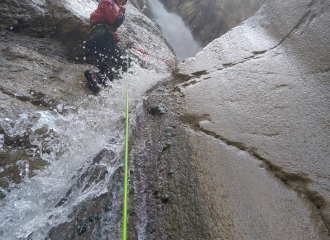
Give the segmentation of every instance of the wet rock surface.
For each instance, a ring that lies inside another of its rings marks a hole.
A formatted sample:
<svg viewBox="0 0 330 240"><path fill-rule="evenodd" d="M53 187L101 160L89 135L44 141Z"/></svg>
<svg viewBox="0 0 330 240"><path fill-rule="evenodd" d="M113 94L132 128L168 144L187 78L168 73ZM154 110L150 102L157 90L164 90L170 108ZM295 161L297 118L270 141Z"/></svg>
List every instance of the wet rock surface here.
<svg viewBox="0 0 330 240"><path fill-rule="evenodd" d="M137 210L138 216L147 215L146 222L141 226L147 239L183 239L187 237L191 239L245 239L242 234L254 239L302 239L328 239L327 223L317 203L318 193L307 190L308 178L288 174L280 167L258 154L257 149L245 146L245 143L228 140L204 130L202 126L202 121L211 121L213 115L209 114L200 115L190 113L191 107L187 108L186 95L178 89L178 81L182 87L182 80L174 77L158 86L148 94L144 106L144 114L140 115L137 126L132 135L130 165L134 172L132 183L136 190L138 201L132 201L128 204ZM148 105L163 105L166 113L162 115L149 116ZM141 220L135 221L130 218L131 224L138 226ZM164 149L170 138L172 144ZM158 91L165 88L167 91ZM174 134L169 137L168 133Z"/></svg>
<svg viewBox="0 0 330 240"><path fill-rule="evenodd" d="M134 202L130 200L129 205L136 209L137 215L137 221L129 219L129 224L137 226L142 231L142 235L141 239L210 239L209 229L202 206L202 202L200 192L200 183L197 170L193 160L193 153L188 142L186 129L179 120L183 94L173 91L176 85L172 78L155 87L147 96L144 102L143 112L138 119L137 126L132 133L130 147L130 160L129 165L134 171L132 178L132 184L135 189L135 195L138 200ZM149 114L149 106L160 106L161 104L165 111L163 115L153 115ZM139 217L146 216L144 221Z"/></svg>
<svg viewBox="0 0 330 240"><path fill-rule="evenodd" d="M145 3L144 4L144 0L130 0L130 1L138 10L142 11L144 7Z"/></svg>
<svg viewBox="0 0 330 240"><path fill-rule="evenodd" d="M329 98L330 94L329 81L329 47L330 37L326 29L330 20L330 4L324 1L276 2L268 1L256 15L210 44L194 58L187 59L174 74L173 82L177 82L172 91L182 95L181 114L179 118L182 126L186 126L187 142L191 149L201 190L202 204L205 220L211 227L211 239L243 239L247 237L253 239L302 239L329 239L329 211L330 197L328 172L330 168L329 161ZM317 44L312 39L317 36ZM173 140L173 145L181 144Z"/></svg>
<svg viewBox="0 0 330 240"><path fill-rule="evenodd" d="M120 89L124 81L116 79L115 88L103 89L99 95L92 94L87 87L83 73L86 69L91 68L89 56L83 46L89 31L89 14L96 9L98 2L85 0L77 2L67 1L52 2L48 1L1 1L0 6L3 12L0 17L0 148L0 197L1 213L0 238L11 239L87 239L107 236L111 239L121 239L122 207L123 181L122 165L123 161L121 131L124 129L122 111L117 105L125 105L117 99L123 99ZM122 44L128 39L141 49L156 50L170 61L176 61L176 57L163 36L150 20L128 3L126 20L119 30ZM136 92L132 93L132 102L138 106L141 99L140 92L145 92L159 77L154 74L169 75L172 69L163 62L156 63L149 59L145 63L143 54L131 51L138 71L144 73L148 72L153 77L151 81L144 81L142 88L135 88ZM105 113L101 125L93 118L100 113ZM130 208L129 213L132 219L136 215L135 209ZM134 188L130 187L130 195L135 196ZM79 149L76 154L70 155L75 148ZM132 225L131 234L138 231ZM89 141L85 144L84 130ZM107 134L105 141L98 138ZM94 134L98 129L102 129L100 134ZM139 75L134 79L139 83Z"/></svg>
<svg viewBox="0 0 330 240"><path fill-rule="evenodd" d="M1 154L1 167L5 170L0 173L1 178L7 178L8 181L21 182L21 178L34 176L33 170L41 169L50 163L41 158L51 153L61 155L60 151L56 151L54 145L58 137L57 133L52 130L42 126L38 129L33 130L28 128L34 124L32 123L37 123L41 116L37 111L42 110L55 110L54 114L58 113L62 114L76 110L74 106L80 100L82 96L86 95L88 90L82 80L82 72L86 65L78 65L71 63L66 59L67 55L60 42L47 38L35 38L24 35L20 33L3 30L6 34L1 37L0 56L1 68L1 72L0 76L2 80L0 86L1 93L0 112L3 141ZM24 128L25 124L26 129L22 129L18 135L11 133L20 128ZM21 114L27 114L23 119L19 120ZM20 122L20 127L17 126L17 122ZM16 163L22 160L22 164ZM72 93L76 91L77 95Z"/></svg>
<svg viewBox="0 0 330 240"><path fill-rule="evenodd" d="M24 136L12 136L7 133L15 128L15 121L22 113L31 112L28 119L33 122L37 122L40 117L36 112L48 110L64 115L76 112L82 102L90 95L90 91L87 87L83 72L89 68L88 52L84 50L83 42L88 36L89 16L90 10L84 10L78 14L72 10L72 3L66 5L62 3L51 3L47 1L33 2L29 3L12 1L4 1L0 4L5 10L1 20L0 69L0 112L3 141L3 149L0 166L4 170L0 173L0 177L9 177L9 181L15 179L14 183L19 183L21 178L25 175L21 173L19 165L16 165L17 160L23 159L27 163L30 167L29 176L33 176L33 170L40 169L49 163L41 160L40 155L52 152L51 146L40 146L31 144L33 134L29 130L25 130ZM145 43L150 49L154 45L161 48L175 58L170 48L166 48L167 44L158 29L140 13L131 6L132 10L127 18L127 25L122 27L120 34L123 40L128 39L138 42L140 48L144 48ZM147 42L140 41L146 33L133 34L140 29L133 26L137 24L145 27L148 34L153 34L154 38L160 37L160 41L156 42L149 39ZM56 140L57 136L50 132L39 140L51 137L50 145ZM79 7L96 7L97 3L93 1L87 1ZM160 70L168 67L159 65ZM145 64L145 68L151 67ZM86 61L82 60L84 55Z"/></svg>
<svg viewBox="0 0 330 240"><path fill-rule="evenodd" d="M141 115L133 135L131 164L140 177L134 177L135 189L147 198L140 201L142 205L141 212L148 206L151 210L145 211L148 217L144 226L148 239L248 239L329 239L329 207L330 201L329 182L329 118L329 98L330 94L329 51L330 36L326 30L330 20L330 4L324 1L269 2L252 18L213 42L194 58L185 61L167 82L162 83L147 94L144 104L145 112ZM148 108L163 105L165 115L149 115ZM318 44L311 40L316 36ZM181 183L187 184L183 189Z"/></svg>
<svg viewBox="0 0 330 240"><path fill-rule="evenodd" d="M171 76L155 86L149 83L130 92L133 100L130 110L131 122L129 148L129 171L128 236L132 239L329 239L329 113L330 46L329 41L330 7L328 2L319 0L292 2L282 1L268 1L257 15L213 42L194 58L186 60ZM0 202L5 220L1 221L0 236L25 239L121 239L123 184L123 139L117 136L123 133L124 120L121 109L122 102L116 100L117 89L100 96L92 95L82 80L87 64L71 61L74 52L62 47L64 43L70 46L71 40L83 35L88 22L84 10L77 13L71 2L32 1L30 5L16 1L3 1L1 6L8 10L2 16L0 54L1 67L0 100ZM148 47L175 61L175 57L159 32L141 13L130 5L127 23L120 31L124 39L133 39L141 48ZM153 66L150 78L170 69L161 63L154 67L150 61L142 66L144 71ZM110 113L95 120L93 109ZM14 27L16 17L10 17L21 14L26 17ZM74 14L74 25L65 25ZM86 4L96 5L97 1L80 1ZM104 132L115 137L105 136L106 141L102 141ZM66 173L71 165L75 166L70 174ZM86 128L88 135L78 135ZM59 133L71 135L64 139ZM76 131L66 130L73 125ZM11 196L10 190L20 197ZM89 139L87 144L82 144L85 138ZM108 125L96 124L109 121ZM24 223L20 217L27 217Z"/></svg>
<svg viewBox="0 0 330 240"><path fill-rule="evenodd" d="M50 229L47 235L47 239L84 239L97 238L106 236L115 239L120 239L121 235L121 228L118 228L117 224L122 222L122 207L123 185L123 178L122 180L123 171L122 167L117 167L117 170L112 175L110 180L107 180L108 184L107 188L104 194L85 201L78 204L70 215L68 219L75 219L58 225ZM77 174L72 181L75 182L70 191L66 194L66 198L69 198L71 193L75 191L82 191L89 190L92 181L95 183L100 180L101 175L98 169L103 168L99 165L89 167L88 170ZM62 199L58 206L66 203ZM101 153L105 157L109 157L109 155L104 153ZM109 174L103 169L105 175ZM34 237L33 233L30 237Z"/></svg>

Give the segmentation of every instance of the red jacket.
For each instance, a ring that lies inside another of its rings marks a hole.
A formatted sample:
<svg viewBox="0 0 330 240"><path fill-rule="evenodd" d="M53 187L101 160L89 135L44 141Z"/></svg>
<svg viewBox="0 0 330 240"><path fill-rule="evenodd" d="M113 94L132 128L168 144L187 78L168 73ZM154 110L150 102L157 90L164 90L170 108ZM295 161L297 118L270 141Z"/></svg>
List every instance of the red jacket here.
<svg viewBox="0 0 330 240"><path fill-rule="evenodd" d="M113 30L115 31L123 21L124 19L124 12L120 11L118 6L111 0L103 0L103 1L99 3L98 7L90 16L90 27L93 23L98 22L109 22L112 26Z"/></svg>

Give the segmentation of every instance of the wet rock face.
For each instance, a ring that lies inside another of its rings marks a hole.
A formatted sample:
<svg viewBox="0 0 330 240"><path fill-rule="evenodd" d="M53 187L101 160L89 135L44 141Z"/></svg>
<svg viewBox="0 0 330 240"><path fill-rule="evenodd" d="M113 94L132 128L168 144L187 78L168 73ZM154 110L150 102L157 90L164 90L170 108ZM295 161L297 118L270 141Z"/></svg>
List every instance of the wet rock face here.
<svg viewBox="0 0 330 240"><path fill-rule="evenodd" d="M3 9L3 14L1 14L1 21L0 28L6 30L38 38L56 38L62 41L71 59L76 59L77 56L82 58L82 49L77 46L81 45L85 41L88 35L88 18L89 16L86 11L82 11L79 15L71 11L69 3L66 7L63 3L48 1L34 1L30 2L13 0L15 1L2 1L0 4L1 9ZM91 5L97 6L95 2L91 1L85 1L85 2L78 4L77 12L83 7L87 8Z"/></svg>
<svg viewBox="0 0 330 240"><path fill-rule="evenodd" d="M76 155L80 164L76 169L74 160L63 157L74 147L81 144L85 138L81 138L77 145L71 142L82 130L82 125L97 115L99 106L108 112L116 111L112 104L118 99L122 99L120 91L111 91L94 95L87 87L83 72L91 68L88 57L83 47L83 41L88 37L89 27L89 14L96 9L98 2L93 0L73 1L0 1L1 12L0 17L0 192L1 217L8 214L15 218L22 218L9 212L16 207L10 207L10 203L20 207L19 200L13 192L22 190L32 197L31 202L37 201L36 211L41 208L39 194L47 196L48 212L61 212L60 216L66 218L59 221L56 215L32 214L20 222L13 220L21 228L25 223L30 229L21 233L8 226L1 225L0 238L11 239L20 234L19 238L36 239L46 238L53 239L86 239L107 236L111 239L120 239L122 230L117 224L122 222L122 209L123 177L119 135L113 137L106 145L114 146L113 150L105 149L98 154L99 149L89 143L82 149L93 153L91 157ZM124 23L118 31L123 46L126 40L132 41L139 49L156 51L170 61L176 61L176 57L163 36L150 20L137 10L133 5L129 2L126 6L127 15ZM134 56L136 67L143 73L147 72L153 79L158 72L165 76L171 74L171 68L164 63L147 62L140 65L139 58L144 59L143 54L131 52ZM43 174L49 170L52 173L66 169L68 184L64 184L64 190L56 188L61 180L65 181L64 173L60 173L50 188L35 189L33 184L27 184L44 178ZM92 133L97 127L93 126L85 136L100 135L113 131L108 129L110 125L116 129L122 129L121 112L113 114L120 118L105 127L102 134ZM31 219L42 216L46 221L53 222L45 228L38 226L31 230ZM72 171L58 165L62 161L67 162ZM131 219L135 217L135 210L130 207L129 212ZM130 234L137 235L135 226L130 226ZM125 84L118 78L116 83L119 88ZM129 188L130 195L136 194L133 186ZM44 193L45 189L54 190L54 193ZM142 93L150 86L144 83ZM69 127L70 123L79 124L73 128ZM62 208L71 209L62 214ZM105 188L94 188L103 184ZM97 118L95 122L105 122ZM89 197L90 191L96 193ZM102 105L109 100L110 104ZM141 5L141 0L135 2ZM74 134L67 134L72 130Z"/></svg>
<svg viewBox="0 0 330 240"><path fill-rule="evenodd" d="M108 183L106 193L80 203L75 207L71 216L75 220L69 220L50 229L47 235L47 239L87 239L105 236L115 239L119 239L121 235L121 229L116 225L122 221L122 202L123 182L122 178L123 170L120 166L112 176L110 181ZM89 168L84 170L82 168L72 180L72 185L64 198L63 197L55 207L59 207L66 204L72 197L74 193L88 191L91 189L90 185L102 181L104 178L109 177L106 167L97 164L93 164ZM101 160L103 164L105 163L109 163L108 160L112 158L110 153L104 150L96 157L97 161ZM30 236L32 238L35 236L33 232ZM52 219L53 215L49 218Z"/></svg>
<svg viewBox="0 0 330 240"><path fill-rule="evenodd" d="M182 17L184 21L192 30L194 35L205 45L206 45L214 39L219 37L225 33L230 29L236 26L253 15L262 5L267 0L247 0L243 1L239 0L202 0L198 1L182 0L160 0L168 10L176 12Z"/></svg>
<svg viewBox="0 0 330 240"><path fill-rule="evenodd" d="M87 90L84 86L79 84L79 71L83 71L84 67L80 67L76 68L66 60L67 55L60 42L47 38L40 38L30 37L13 31L1 30L0 63L1 63L0 72L1 81L0 86L0 123L2 131L0 133L3 138L1 145L0 157L1 161L0 166L3 171L0 172L0 178L5 184L0 186L6 189L9 182L18 183L35 175L34 170L39 170L50 164L42 158L50 154L57 154L54 147L58 138L57 134L51 130L41 127L37 129L31 129L31 124L36 123L41 116L35 111L42 110L54 110L62 114L67 112L69 105L73 106L80 96L72 96L73 89L79 89L80 94ZM26 118L19 120L22 113L28 114ZM22 130L19 130L16 120L20 121ZM63 77L73 73L72 77Z"/></svg>
<svg viewBox="0 0 330 240"><path fill-rule="evenodd" d="M140 234L146 239L217 239L210 237L210 230L204 212L197 170L193 158L194 153L191 151L191 147L187 144L188 136L184 126L180 123L180 110L182 102L182 94L173 90L176 85L176 81L165 81L157 86L147 94L144 102L143 109L139 117L130 142L131 150L129 167L134 171L131 182L135 189L134 196L129 196L130 201L129 206L134 209L138 213L136 217L129 222L130 227L134 226L140 230ZM159 106L165 111L161 114L156 114ZM150 109L155 109L155 114L150 113ZM135 239L130 232L129 237ZM147 217L142 221L143 216Z"/></svg>
<svg viewBox="0 0 330 240"><path fill-rule="evenodd" d="M144 7L144 3L145 5L144 0L130 0L130 1L139 11L143 11L142 10Z"/></svg>
<svg viewBox="0 0 330 240"><path fill-rule="evenodd" d="M29 177L33 176L33 170L41 169L48 163L41 160L40 155L49 152L50 147L41 147L30 143L32 136L36 135L32 130L26 129L25 136L9 135L11 128L9 124L15 125L15 121L23 113L31 113L28 120L39 119L38 110L49 110L61 114L74 113L77 109L78 103L82 101L90 94L83 73L87 68L88 57L83 47L83 41L88 37L89 27L89 15L96 7L98 3L94 1L83 1L75 7L72 2L32 1L17 1L1 1L0 6L3 12L0 16L0 79L0 124L2 131L0 135L4 152L1 151L0 178L9 177L2 186L7 187L8 180L18 183L26 176L19 169L24 169L26 164L30 165L31 171L27 173ZM142 14L137 11L132 5L128 4L126 21L119 31L123 41L128 38L138 44L141 48L145 49L147 44L149 48L163 48L163 54L175 57L157 28ZM148 34L159 40L145 42L142 40L145 33L134 33L145 28ZM16 162L22 159L27 161L18 166ZM159 69L166 69L167 66L158 65ZM44 138L50 137L44 134ZM54 140L59 136L53 136ZM139 24L139 28L134 27ZM87 57L85 62L83 57Z"/></svg>
<svg viewBox="0 0 330 240"><path fill-rule="evenodd" d="M30 2L13 0L14 1L1 1L0 6L2 10L2 13L0 17L0 27L1 29L24 33L28 35L41 38L46 37L55 36L57 31L53 16L51 10L46 8L45 1L34 1Z"/></svg>
<svg viewBox="0 0 330 240"><path fill-rule="evenodd" d="M329 169L330 141L329 137L330 55L329 39L330 5L328 1L305 1L297 2L277 1L267 1L261 9L250 19L209 44L194 58L188 59L180 66L176 75L183 82L178 85L176 91L180 91L185 96L182 121L190 127L189 139L199 171L205 195L217 207L212 210L213 217L220 220L213 227L224 234L213 232L215 237L226 235L240 240L239 232L246 234L252 239L261 238L269 230L268 236L278 239L300 239L302 235L309 239L329 239L330 186ZM283 213L281 220L276 220L278 211ZM266 226L272 226L272 231ZM306 226L305 230L300 226Z"/></svg>
<svg viewBox="0 0 330 240"><path fill-rule="evenodd" d="M313 239L328 240L330 235L330 191L329 164L330 148L329 129L330 111L329 107L330 85L330 37L328 29L330 22L330 2L321 0L291 1L267 1L257 14L207 46L194 58L185 60L168 82L156 87L146 95L144 109L133 135L132 155L135 171L146 178L133 178L136 190L147 197L141 201L142 206L148 206L148 222L144 229L149 238L184 238L181 233L191 239ZM165 109L163 115L149 114L151 106L161 106ZM173 225L186 227L168 236ZM185 205L181 205L179 199L184 199ZM179 183L186 183L185 188ZM196 221L185 221L192 218ZM192 211L194 216L188 215Z"/></svg>
<svg viewBox="0 0 330 240"><path fill-rule="evenodd" d="M267 1L263 9L251 19L210 44L196 58L186 60L167 81L148 91L136 127L131 131L129 165L129 239L305 239L328 239L330 226L329 161L329 107L330 51L329 46L330 2L318 0L288 1ZM7 9L1 17L0 72L0 161L0 200L5 199L12 182L18 183L32 176L33 172L26 172L27 166L32 170L43 169L47 164L44 160L50 154L62 154L61 149L53 150L59 136L43 126L32 129L30 124L39 119L42 111L49 111L49 117L54 116L59 119L66 114L76 114L84 99L94 100L82 79L86 65L71 63L77 44L88 29L88 18L84 11L71 5L74 1L25 1L14 1L1 1L1 9ZM68 213L67 220L51 226L47 226L65 213L50 215L42 236L38 230L29 234L28 239L46 238L53 239L93 239L100 238L121 239L123 177L122 158L106 148L74 173L67 190L54 202L54 209L68 208L74 203L73 211ZM175 59L159 32L144 16L130 6L127 22L120 31L124 39L132 39L144 49L149 48ZM103 194L79 200L82 195L94 190L95 184L104 190ZM98 2L84 0L79 3L92 4L93 11ZM69 51L63 48L63 44L74 47ZM168 72L168 68L159 64L158 68ZM0 229L1 236L7 229ZM89 111L95 105L87 106Z"/></svg>

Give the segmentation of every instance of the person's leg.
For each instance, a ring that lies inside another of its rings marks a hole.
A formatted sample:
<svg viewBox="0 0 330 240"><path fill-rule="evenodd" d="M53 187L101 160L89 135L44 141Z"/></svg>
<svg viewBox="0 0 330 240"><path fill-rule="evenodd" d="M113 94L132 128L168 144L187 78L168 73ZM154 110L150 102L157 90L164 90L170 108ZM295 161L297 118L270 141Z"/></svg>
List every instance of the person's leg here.
<svg viewBox="0 0 330 240"><path fill-rule="evenodd" d="M90 38L86 41L86 46L90 51L92 53L94 65L99 69L99 72L94 74L96 75L98 80L96 81L100 84L104 84L106 81L106 72L108 71L109 65L108 46L108 37L109 39L108 29L102 27L98 27L91 32Z"/></svg>
<svg viewBox="0 0 330 240"><path fill-rule="evenodd" d="M104 53L105 61L104 68L102 72L103 73L104 73L107 78L111 81L113 81L114 76L113 78L112 61L111 62L112 55L111 46L112 46L109 42L106 49L104 49Z"/></svg>
<svg viewBox="0 0 330 240"><path fill-rule="evenodd" d="M97 59L97 63L96 65L99 70L100 71L96 74L99 80L100 85L101 84L105 84L106 80L106 77L108 72L109 66L110 64L108 55L106 49L101 49L100 48L99 53L96 57Z"/></svg>
<svg viewBox="0 0 330 240"><path fill-rule="evenodd" d="M121 47L119 43L117 42L113 42L111 48L112 58L112 62L113 66L117 71L120 70L124 71L125 73L127 70L127 60L125 56L124 52Z"/></svg>
<svg viewBox="0 0 330 240"><path fill-rule="evenodd" d="M127 72L127 61L125 55L124 57L124 52L120 46L119 42L113 39L113 33L109 29L103 28L97 28L92 31L90 38L88 42L90 46L89 48L93 55L93 60L96 66L99 70L98 76L100 84L104 84L107 76L111 82L114 77L114 73L112 68L117 71L122 71Z"/></svg>

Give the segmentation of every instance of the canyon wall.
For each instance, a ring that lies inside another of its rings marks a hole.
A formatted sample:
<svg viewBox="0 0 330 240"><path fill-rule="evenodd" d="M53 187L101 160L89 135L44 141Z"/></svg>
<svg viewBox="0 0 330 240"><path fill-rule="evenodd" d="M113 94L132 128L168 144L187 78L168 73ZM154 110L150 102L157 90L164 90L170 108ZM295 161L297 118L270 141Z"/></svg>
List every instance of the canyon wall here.
<svg viewBox="0 0 330 240"><path fill-rule="evenodd" d="M193 58L186 59L172 76L148 92L144 102L145 110L135 131L132 153L132 164L136 165L134 174L136 183L135 190L148 196L142 199L147 206L153 206L154 211L148 211L149 219L146 230L152 239L275 239L329 239L330 221L330 181L329 177L330 165L329 159L330 153L330 37L328 29L330 24L330 1L317 0L291 1L267 1L254 16L212 42ZM157 114L154 106L160 106L165 114Z"/></svg>

